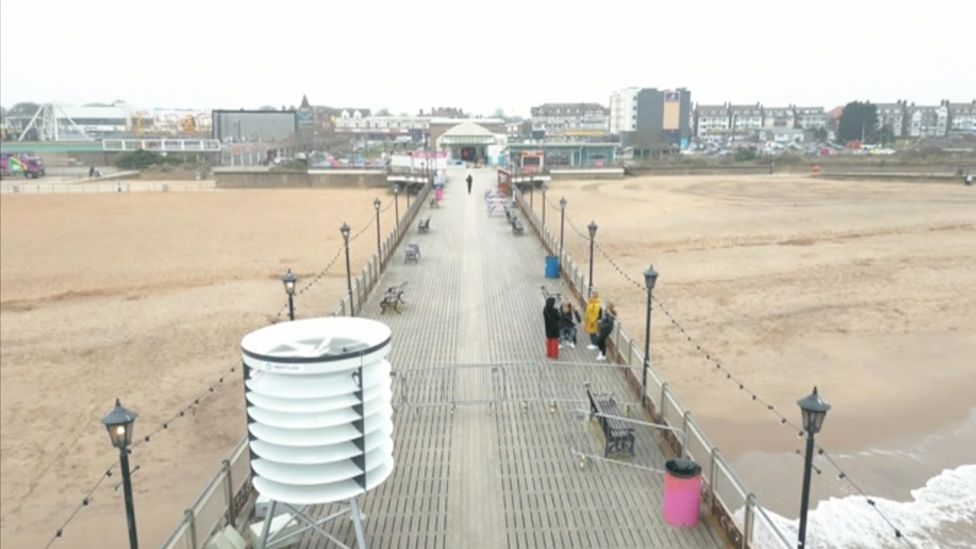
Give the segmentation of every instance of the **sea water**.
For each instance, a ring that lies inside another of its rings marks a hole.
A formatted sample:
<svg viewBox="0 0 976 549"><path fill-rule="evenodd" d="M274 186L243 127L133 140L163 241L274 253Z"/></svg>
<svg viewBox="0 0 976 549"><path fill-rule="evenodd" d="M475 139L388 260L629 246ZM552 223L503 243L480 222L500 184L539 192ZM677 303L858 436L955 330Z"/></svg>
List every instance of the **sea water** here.
<svg viewBox="0 0 976 549"><path fill-rule="evenodd" d="M923 487L911 491L910 501L896 501L879 497L871 498L882 512L897 525L912 545L908 545L896 538L894 531L861 496L832 497L818 503L808 514L807 543L808 548L894 548L903 547L960 549L976 547L976 465L966 465L947 470L930 479ZM771 512L773 520L788 539L796 540L798 532L798 519L793 521ZM771 533L763 531L761 525L757 524L755 538L757 547L778 547Z"/></svg>
<svg viewBox="0 0 976 549"><path fill-rule="evenodd" d="M833 454L833 459L867 495L894 526L889 525L848 481L839 477L834 466L820 455L813 462L822 472L812 476L812 495L807 527L807 548L921 548L976 549L976 408L962 424L929 435L897 441L887 446L848 453ZM737 460L736 465L750 489L754 490L773 521L788 540L796 540L798 532L798 510L802 481L802 456L753 453ZM754 534L757 547L782 547L757 519ZM910 544L895 537L894 527L899 529ZM735 514L740 525L743 513L740 508Z"/></svg>

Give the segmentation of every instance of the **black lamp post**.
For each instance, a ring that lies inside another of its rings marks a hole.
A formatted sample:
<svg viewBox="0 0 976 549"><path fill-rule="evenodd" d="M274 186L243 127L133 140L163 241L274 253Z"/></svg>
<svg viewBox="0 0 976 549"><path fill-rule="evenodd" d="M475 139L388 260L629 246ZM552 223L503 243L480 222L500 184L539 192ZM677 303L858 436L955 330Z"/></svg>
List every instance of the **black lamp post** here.
<svg viewBox="0 0 976 549"><path fill-rule="evenodd" d="M543 231L544 232L546 220L546 194L547 188L544 182L543 182L540 187L541 192L542 196L542 215L541 220Z"/></svg>
<svg viewBox="0 0 976 549"><path fill-rule="evenodd" d="M376 212L377 243L377 252L379 260L382 262L383 257L382 256L381 233L380 222L380 212L381 202L378 197L373 200L373 205Z"/></svg>
<svg viewBox="0 0 976 549"><path fill-rule="evenodd" d="M564 236L565 212L567 204L565 197L562 197L559 202L560 208L561 217L560 228L560 241L559 254L560 270L562 265L563 250Z"/></svg>
<svg viewBox="0 0 976 549"><path fill-rule="evenodd" d="M645 284L647 291L645 343L644 354L644 359L642 372L641 401L642 406L645 404L646 394L647 372L649 368L652 309L653 290L658 276L658 273L651 264L648 269L644 274Z"/></svg>
<svg viewBox="0 0 976 549"><path fill-rule="evenodd" d="M114 409L101 420L106 427L113 446L119 448L122 477L130 548L137 549L138 543L131 485L131 478L128 459L128 447L131 443L133 424L138 414L123 407L117 398Z"/></svg>
<svg viewBox="0 0 976 549"><path fill-rule="evenodd" d="M814 444L814 435L820 431L825 417L831 406L820 398L816 386L811 394L797 402L801 410L802 415L803 427L807 434L807 438L805 458L799 529L798 548L803 549L807 546L805 544L807 515L809 504L810 480L812 467Z"/></svg>
<svg viewBox="0 0 976 549"><path fill-rule="evenodd" d="M349 248L349 241L351 228L344 222L340 229L342 235L344 240L347 281L347 286L349 301L350 316L355 316L353 295L351 283L351 272Z"/></svg>
<svg viewBox="0 0 976 549"><path fill-rule="evenodd" d="M594 240L598 227L594 220L588 226L588 230L590 238L589 270L588 287L588 296L592 296L593 286L592 280L593 278Z"/></svg>
<svg viewBox="0 0 976 549"><path fill-rule="evenodd" d="M396 226L397 230L399 227L399 223L400 219L398 202L399 198L399 185L394 185L393 191L395 199L395 208Z"/></svg>
<svg viewBox="0 0 976 549"><path fill-rule="evenodd" d="M297 280L297 277L288 269L287 273L281 278L288 297L289 317L290 321L294 321L294 314L293 297Z"/></svg>
<svg viewBox="0 0 976 549"><path fill-rule="evenodd" d="M534 182L530 179L529 183L530 189L530 209L534 209Z"/></svg>

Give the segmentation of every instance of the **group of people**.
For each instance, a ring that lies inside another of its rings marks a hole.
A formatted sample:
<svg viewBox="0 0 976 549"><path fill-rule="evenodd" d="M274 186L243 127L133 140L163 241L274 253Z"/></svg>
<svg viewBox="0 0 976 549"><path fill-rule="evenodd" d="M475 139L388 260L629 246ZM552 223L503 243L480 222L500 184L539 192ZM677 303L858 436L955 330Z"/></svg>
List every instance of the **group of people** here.
<svg viewBox="0 0 976 549"><path fill-rule="evenodd" d="M605 309L597 292L593 292L586 305L582 318L569 300L564 301L557 307L556 296L547 296L543 313L545 324L546 346L546 356L551 359L558 359L560 349L564 347L575 348L578 334L578 325L582 322L589 341L587 348L591 350L598 350L597 361L606 361L606 341L612 332L617 314L614 306L611 302Z"/></svg>

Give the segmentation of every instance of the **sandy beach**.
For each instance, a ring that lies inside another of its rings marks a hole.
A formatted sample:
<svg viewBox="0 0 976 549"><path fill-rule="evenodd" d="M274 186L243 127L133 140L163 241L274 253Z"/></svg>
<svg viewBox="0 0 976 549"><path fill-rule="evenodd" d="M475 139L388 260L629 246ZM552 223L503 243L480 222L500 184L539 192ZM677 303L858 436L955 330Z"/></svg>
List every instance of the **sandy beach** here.
<svg viewBox="0 0 976 549"><path fill-rule="evenodd" d="M976 430L976 323L976 193L961 185L837 181L791 176L709 176L550 183L547 219L558 236L559 215L555 205L564 195L568 203L565 246L585 268L589 253L586 225L593 219L599 224L596 239L626 273L639 282L651 261L660 274L655 293L708 353L793 420L801 421L796 402L816 386L833 407L818 440L871 495L903 501L943 471L974 463L976 437L960 435ZM795 453L804 442L700 355L656 307L652 337L654 363L762 501L784 517L798 514L802 459ZM614 301L627 331L643 341L646 293L625 279L597 252L594 283L606 300ZM815 460L824 472L814 484L814 498L842 497L855 493L822 458ZM534 207L542 208L537 192Z"/></svg>
<svg viewBox="0 0 976 549"><path fill-rule="evenodd" d="M0 200L2 255L0 314L2 413L2 541L4 547L42 547L105 469L119 459L99 421L117 398L140 415L135 426L136 439L160 425L163 420L215 385L197 408L133 451L134 485L140 541L147 546L158 546L170 533L244 432L243 400L239 365L239 340L244 334L271 321L286 299L279 277L290 267L303 283L321 270L341 245L340 226L344 220L357 232L375 215L371 200L378 195L386 206L393 197L382 190L339 189L327 191L236 191L192 193L5 195ZM114 474L97 490L90 509L83 509L65 531L60 547L123 546L126 537L119 476ZM298 316L329 315L345 289L344 266L340 260L316 286L295 301ZM354 270L363 265L376 246L375 227L371 227L351 244ZM393 207L382 215L383 236L394 220Z"/></svg>
<svg viewBox="0 0 976 549"><path fill-rule="evenodd" d="M245 430L237 354L240 336L273 320L285 300L279 276L290 267L305 281L319 271L342 243L338 228L346 220L356 232L372 218L375 190L308 190L6 195L0 201L0 339L2 546L42 546L116 456L99 421L117 397L137 413L136 438L215 383L215 390L194 410L133 452L140 540L153 547L166 538ZM817 385L833 407L818 442L839 457L870 493L902 502L940 473L970 463L976 452L976 324L976 193L963 186L821 180L793 176L657 177L651 178L551 183L548 199L567 198L567 216L582 233L591 219L599 223L598 242L636 280L652 261L660 274L656 294L695 337L754 390L799 421L795 402ZM657 310L652 337L655 364L761 500L785 517L795 516L798 503L801 441L705 363ZM66 530L63 547L121 546L126 538L120 493L113 475ZM598 255L594 280L604 298L616 303L627 332L643 335L645 295ZM298 316L328 314L344 291L344 268L339 262L296 303ZM373 227L353 243L354 270L376 249ZM589 243L567 224L566 248L585 266ZM814 485L818 500L851 493L825 477ZM383 215L384 234L393 221L393 208ZM558 223L558 211L549 206L548 223Z"/></svg>

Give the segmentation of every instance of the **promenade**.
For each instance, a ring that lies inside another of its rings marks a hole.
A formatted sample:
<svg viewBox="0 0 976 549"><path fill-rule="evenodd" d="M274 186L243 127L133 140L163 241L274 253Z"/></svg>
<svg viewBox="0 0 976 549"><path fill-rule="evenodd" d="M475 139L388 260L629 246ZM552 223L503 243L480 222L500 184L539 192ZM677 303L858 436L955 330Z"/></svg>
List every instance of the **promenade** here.
<svg viewBox="0 0 976 549"><path fill-rule="evenodd" d="M418 218L431 217L429 233L419 234L414 223L401 243L419 243L422 256L417 264L405 264L401 248L393 255L377 289L407 282L406 305L400 314L380 314L378 290L359 310L363 316L380 319L392 328L394 383L396 471L383 485L361 498L368 544L374 548L416 548L719 547L712 533L703 525L687 529L671 528L661 517L663 476L634 466L662 469L665 458L658 448L658 434L646 427L636 427L636 455L585 460L578 453L602 455L604 439L597 423L588 421L585 383L590 383L595 393L613 393L625 413L647 421L619 369L594 362L594 352L586 350L582 335L575 350L563 349L558 362L545 359L541 287L565 293L558 280L544 279L544 249L529 227L524 235L514 235L504 216L488 216L482 195L496 184L494 171L473 171L475 182L471 196L465 192L462 170L451 170L444 200L436 209L425 205ZM346 544L355 544L351 521L341 520L328 529ZM304 548L326 548L333 544L309 531L299 545ZM332 509L327 505L311 509L310 516L326 516Z"/></svg>

